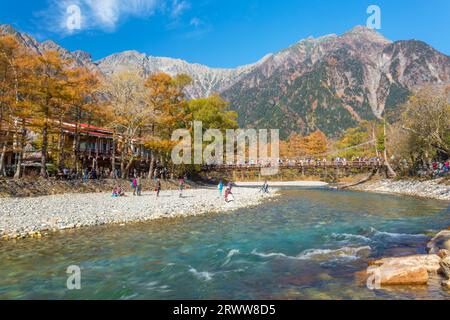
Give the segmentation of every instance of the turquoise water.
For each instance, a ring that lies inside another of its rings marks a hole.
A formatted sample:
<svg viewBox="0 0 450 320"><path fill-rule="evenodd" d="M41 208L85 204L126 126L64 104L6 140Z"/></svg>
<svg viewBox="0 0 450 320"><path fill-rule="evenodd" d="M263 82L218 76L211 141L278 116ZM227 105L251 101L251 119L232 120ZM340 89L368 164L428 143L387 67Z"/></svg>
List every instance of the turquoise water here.
<svg viewBox="0 0 450 320"><path fill-rule="evenodd" d="M0 299L264 299L450 299L450 294L441 290L437 281L425 286L407 288L403 287L370 291L355 273L367 268L367 260L387 255L402 255L425 252L424 248L432 233L450 225L450 209L448 203L404 197L322 189L285 189L279 199L255 208L245 209L229 214L219 214L124 226L98 227L52 235L42 239L31 239L0 243ZM67 270L68 265L78 265L81 269L81 290L66 290Z"/></svg>

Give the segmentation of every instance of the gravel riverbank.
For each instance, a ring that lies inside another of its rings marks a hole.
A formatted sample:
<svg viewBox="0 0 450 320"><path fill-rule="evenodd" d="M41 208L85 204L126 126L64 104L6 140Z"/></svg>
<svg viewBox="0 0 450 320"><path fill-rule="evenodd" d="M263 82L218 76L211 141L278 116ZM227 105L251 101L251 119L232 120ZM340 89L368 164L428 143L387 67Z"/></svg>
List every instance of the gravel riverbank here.
<svg viewBox="0 0 450 320"><path fill-rule="evenodd" d="M440 179L428 180L424 181L416 180L402 180L398 181L383 179L385 180L370 181L360 185L349 188L353 190L383 193L398 194L419 197L450 201L450 185L442 178Z"/></svg>
<svg viewBox="0 0 450 320"><path fill-rule="evenodd" d="M272 194L263 196L254 188L233 188L234 202L227 203L220 197L216 188L186 189L181 199L177 190L162 191L160 197L157 199L154 192L143 193L141 197L128 196L119 198L112 198L110 193L68 194L29 198L0 198L0 236L4 239L27 237L39 237L48 232L67 229L106 224L116 224L147 221L155 219L197 215L215 212L225 212L257 205L276 196L276 190L272 190Z"/></svg>

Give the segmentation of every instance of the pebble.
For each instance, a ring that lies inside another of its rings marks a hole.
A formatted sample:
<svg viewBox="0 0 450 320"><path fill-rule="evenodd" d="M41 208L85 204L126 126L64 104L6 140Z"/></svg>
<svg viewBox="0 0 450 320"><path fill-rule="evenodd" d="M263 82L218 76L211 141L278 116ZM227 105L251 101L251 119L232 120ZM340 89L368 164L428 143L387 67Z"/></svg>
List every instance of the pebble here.
<svg viewBox="0 0 450 320"><path fill-rule="evenodd" d="M263 197L256 188L249 188L237 187L232 189L236 200L231 203L226 203L223 197L219 198L217 188L188 189L183 192L183 198L179 198L178 191L174 190L162 191L158 199L153 192L148 192L139 197L130 195L120 198L112 198L110 193L68 194L26 198L0 198L0 238L4 240L27 237L41 238L44 231L54 231L106 224L122 224L130 222L147 221L160 218L189 216L203 214L211 212L226 212L257 205L277 195L276 190L272 188L272 193Z"/></svg>
<svg viewBox="0 0 450 320"><path fill-rule="evenodd" d="M391 180L383 180L372 182L368 182L362 185L352 188L358 190L385 193L389 193L407 195L426 198L431 198L441 200L450 200L450 185L446 185L441 177L440 179L422 181L418 180L401 180L397 181Z"/></svg>

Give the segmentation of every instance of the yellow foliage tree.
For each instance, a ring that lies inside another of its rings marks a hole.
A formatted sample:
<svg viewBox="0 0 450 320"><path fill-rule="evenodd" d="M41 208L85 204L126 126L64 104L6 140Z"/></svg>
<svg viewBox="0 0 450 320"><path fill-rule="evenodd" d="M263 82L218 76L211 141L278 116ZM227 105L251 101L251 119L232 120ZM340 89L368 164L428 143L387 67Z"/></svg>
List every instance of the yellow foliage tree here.
<svg viewBox="0 0 450 320"><path fill-rule="evenodd" d="M152 75L146 80L145 85L147 89L147 100L150 110L152 110L154 116L152 121L150 134L146 136L145 146L152 150L150 163L149 178L153 177L156 163L156 158L159 156L161 160L167 160L174 144L171 140L172 132L177 129L182 128L188 128L193 116L188 110L188 104L185 99L184 88L189 85L192 81L189 76L182 74L173 78L167 74L163 73L157 73Z"/></svg>

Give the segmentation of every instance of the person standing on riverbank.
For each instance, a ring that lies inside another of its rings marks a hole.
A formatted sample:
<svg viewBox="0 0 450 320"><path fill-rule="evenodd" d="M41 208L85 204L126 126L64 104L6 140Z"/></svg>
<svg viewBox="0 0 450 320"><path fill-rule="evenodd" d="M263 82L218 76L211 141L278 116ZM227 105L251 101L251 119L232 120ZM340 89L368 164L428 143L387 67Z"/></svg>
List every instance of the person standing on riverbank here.
<svg viewBox="0 0 450 320"><path fill-rule="evenodd" d="M267 181L266 179L261 189L262 194L265 195L263 194L268 194L269 192L269 186Z"/></svg>
<svg viewBox="0 0 450 320"><path fill-rule="evenodd" d="M220 180L218 186L218 187L220 198L222 198L223 190L224 187L223 182L224 181Z"/></svg>
<svg viewBox="0 0 450 320"><path fill-rule="evenodd" d="M182 198L182 194L184 187L185 182L183 177L180 177L179 180L179 197Z"/></svg>
<svg viewBox="0 0 450 320"><path fill-rule="evenodd" d="M131 182L131 184L133 191L133 196L136 196L137 192L137 179L135 178L133 178Z"/></svg>
<svg viewBox="0 0 450 320"><path fill-rule="evenodd" d="M137 179L137 195L140 196L142 195L142 178L140 174Z"/></svg>
<svg viewBox="0 0 450 320"><path fill-rule="evenodd" d="M226 191L225 192L225 201L228 203L234 201L234 195L233 195L230 187L227 187Z"/></svg>
<svg viewBox="0 0 450 320"><path fill-rule="evenodd" d="M156 191L156 197L160 197L159 196L161 189L161 181L159 177L156 182L155 193Z"/></svg>
<svg viewBox="0 0 450 320"><path fill-rule="evenodd" d="M87 168L85 168L83 175L83 182L86 183L89 179L89 169Z"/></svg>

